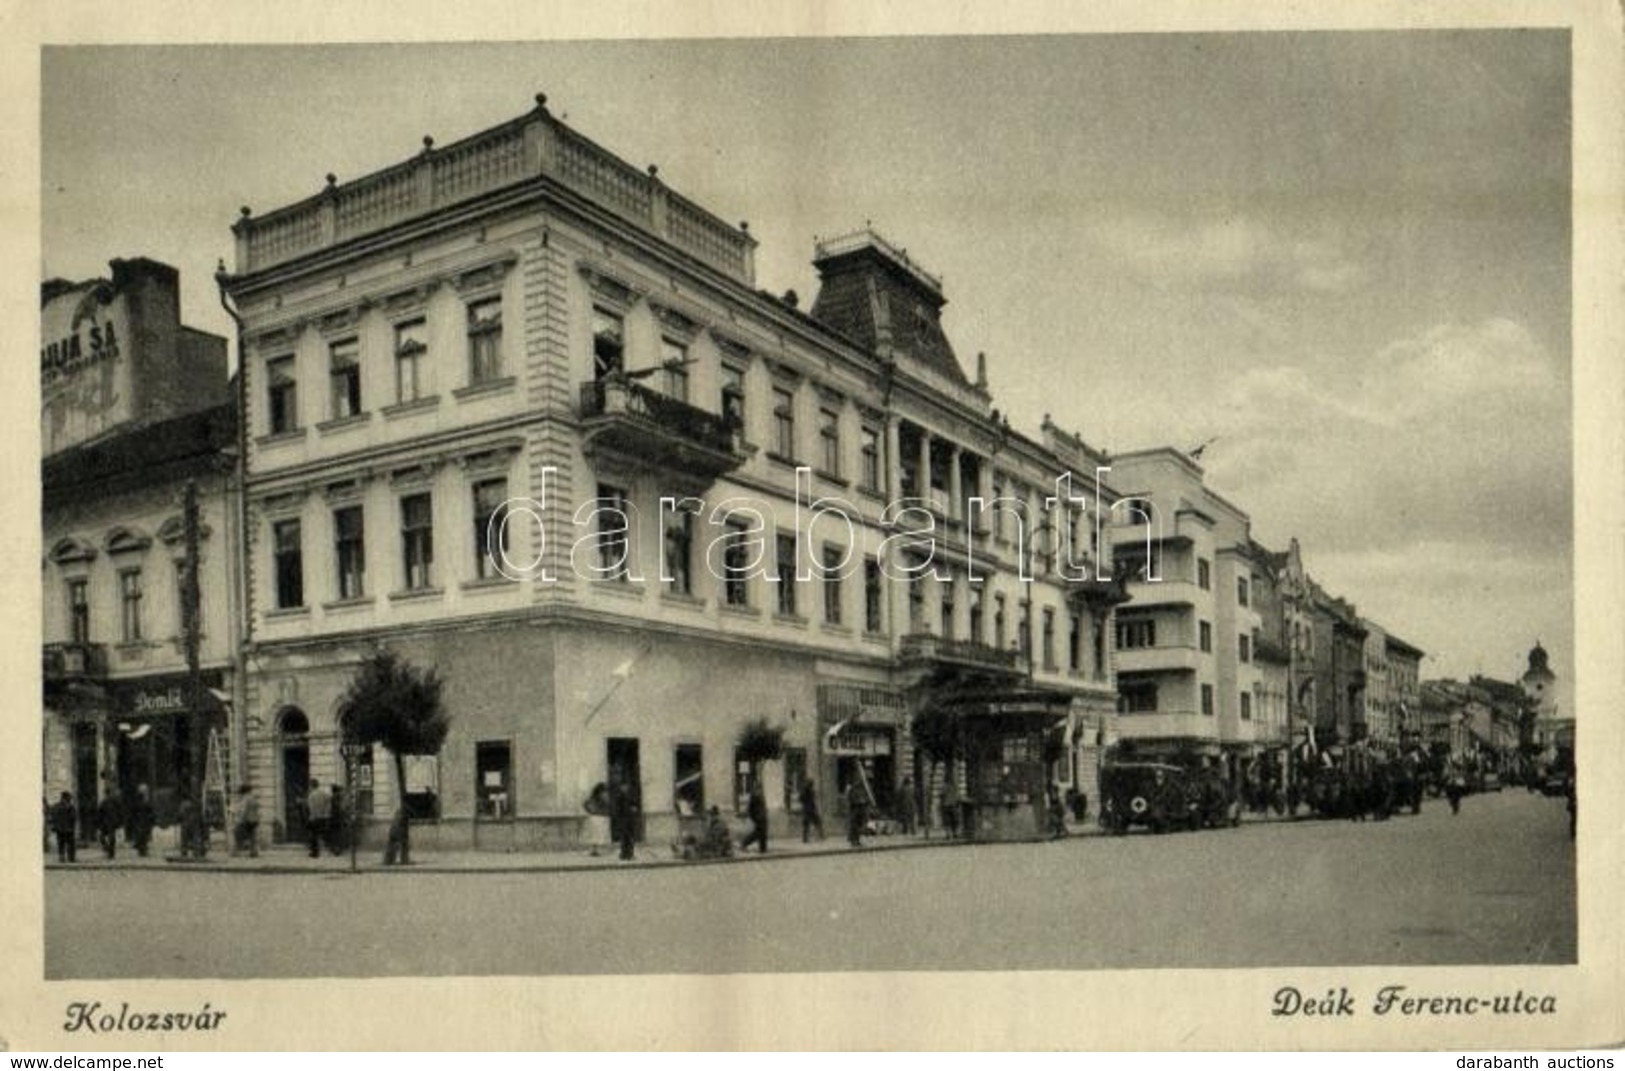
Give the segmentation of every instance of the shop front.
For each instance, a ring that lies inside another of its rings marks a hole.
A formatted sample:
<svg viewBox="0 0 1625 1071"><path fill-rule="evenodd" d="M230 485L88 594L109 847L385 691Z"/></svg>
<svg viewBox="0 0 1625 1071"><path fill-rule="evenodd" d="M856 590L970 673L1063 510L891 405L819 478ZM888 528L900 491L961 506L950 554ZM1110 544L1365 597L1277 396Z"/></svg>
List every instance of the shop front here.
<svg viewBox="0 0 1625 1071"><path fill-rule="evenodd" d="M870 685L820 684L818 695L823 760L822 795L835 806L824 805L824 813L845 816L849 794L855 785L865 800L870 817L881 819L898 818L902 802L897 791L902 773L908 769L906 750L906 701L900 693Z"/></svg>
<svg viewBox="0 0 1625 1071"><path fill-rule="evenodd" d="M130 800L144 787L161 827L174 823L183 793L201 788L206 779L204 770L192 770L193 762L208 762L207 745L210 730L226 731L224 712L214 694L223 688L223 674L218 670L202 672L196 709L188 700L189 678L185 673L109 682L110 713L105 732L108 768L121 796Z"/></svg>

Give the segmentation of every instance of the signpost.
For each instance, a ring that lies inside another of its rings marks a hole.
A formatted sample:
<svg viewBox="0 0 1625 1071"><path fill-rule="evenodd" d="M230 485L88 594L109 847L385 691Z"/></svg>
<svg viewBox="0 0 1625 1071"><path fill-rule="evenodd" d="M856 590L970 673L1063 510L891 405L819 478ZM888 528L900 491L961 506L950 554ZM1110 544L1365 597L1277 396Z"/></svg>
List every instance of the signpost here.
<svg viewBox="0 0 1625 1071"><path fill-rule="evenodd" d="M359 810L357 803L356 773L357 761L367 745L345 742L341 749L345 764L347 818L349 827L348 836L350 851L350 865L352 873L358 871L358 832Z"/></svg>

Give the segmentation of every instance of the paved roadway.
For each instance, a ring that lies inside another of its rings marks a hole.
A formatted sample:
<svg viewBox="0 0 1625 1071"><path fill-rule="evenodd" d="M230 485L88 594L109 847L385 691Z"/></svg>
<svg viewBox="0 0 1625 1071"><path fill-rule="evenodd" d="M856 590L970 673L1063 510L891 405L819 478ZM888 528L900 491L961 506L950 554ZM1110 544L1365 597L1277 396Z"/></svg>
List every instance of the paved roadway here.
<svg viewBox="0 0 1625 1071"><path fill-rule="evenodd" d="M615 974L869 970L979 970L1573 962L1576 954L1574 855L1562 801L1510 791L1467 799L1458 817L1440 800L1388 823L1271 822L1203 833L1080 837L1053 843L974 846L682 868L570 873L271 874L68 870L45 874L47 978Z"/></svg>

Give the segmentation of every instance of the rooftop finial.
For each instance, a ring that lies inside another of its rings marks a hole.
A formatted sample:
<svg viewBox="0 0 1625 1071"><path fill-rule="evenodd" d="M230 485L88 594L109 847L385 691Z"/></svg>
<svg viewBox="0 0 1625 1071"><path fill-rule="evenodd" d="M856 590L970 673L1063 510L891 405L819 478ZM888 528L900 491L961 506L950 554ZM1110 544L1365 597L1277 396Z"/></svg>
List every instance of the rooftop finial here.
<svg viewBox="0 0 1625 1071"><path fill-rule="evenodd" d="M986 388L988 384L986 354L982 351L978 351L977 355L976 378L976 386L980 388Z"/></svg>
<svg viewBox="0 0 1625 1071"><path fill-rule="evenodd" d="M651 179L658 179L658 165L652 163L647 166L647 172Z"/></svg>
<svg viewBox="0 0 1625 1071"><path fill-rule="evenodd" d="M251 208L245 205L240 207L240 214L244 219L249 218L252 214Z"/></svg>
<svg viewBox="0 0 1625 1071"><path fill-rule="evenodd" d="M331 189L336 186L336 175L333 173L328 173L326 176L327 187Z"/></svg>
<svg viewBox="0 0 1625 1071"><path fill-rule="evenodd" d="M547 110L547 95L543 92L537 92L534 97L537 109L538 110L545 113Z"/></svg>
<svg viewBox="0 0 1625 1071"><path fill-rule="evenodd" d="M748 220L742 220L739 224L740 230L744 233L749 233L750 226Z"/></svg>
<svg viewBox="0 0 1625 1071"><path fill-rule="evenodd" d="M429 135L425 135L422 139L425 153L431 152L434 146L434 141L433 137Z"/></svg>

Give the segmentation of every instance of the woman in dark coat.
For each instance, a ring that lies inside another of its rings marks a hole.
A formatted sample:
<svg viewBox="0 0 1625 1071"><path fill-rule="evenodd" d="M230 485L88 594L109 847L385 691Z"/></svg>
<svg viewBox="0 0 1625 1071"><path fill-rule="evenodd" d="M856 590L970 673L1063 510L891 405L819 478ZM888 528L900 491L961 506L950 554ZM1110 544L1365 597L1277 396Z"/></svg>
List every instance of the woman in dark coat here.
<svg viewBox="0 0 1625 1071"><path fill-rule="evenodd" d="M741 851L746 851L753 843L760 845L760 853L765 854L768 840L768 812L764 794L759 783L753 784L747 806L747 815L751 823L751 829L741 845Z"/></svg>
<svg viewBox="0 0 1625 1071"><path fill-rule="evenodd" d="M106 858L112 860L116 857L117 838L125 823L125 809L116 790L110 787L107 794L101 801L97 810L97 824L100 844Z"/></svg>
<svg viewBox="0 0 1625 1071"><path fill-rule="evenodd" d="M625 862L634 859L637 805L630 786L623 780L617 780L610 791L610 809L611 835L619 845L619 858Z"/></svg>
<svg viewBox="0 0 1625 1071"><path fill-rule="evenodd" d="M78 817L71 793L65 791L60 794L59 800L50 810L51 827L56 839L59 862L71 863L76 861L76 840Z"/></svg>
<svg viewBox="0 0 1625 1071"><path fill-rule="evenodd" d="M136 796L127 809L126 822L126 837L141 857L147 857L153 829L156 823L155 814L147 793L145 784L137 787Z"/></svg>

